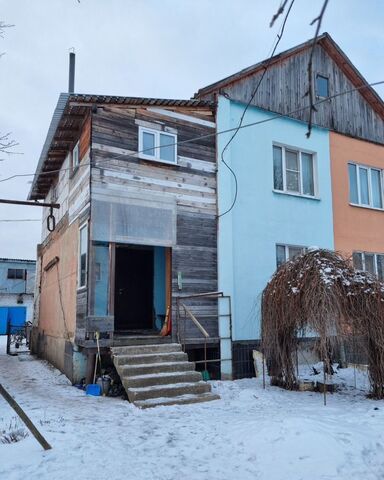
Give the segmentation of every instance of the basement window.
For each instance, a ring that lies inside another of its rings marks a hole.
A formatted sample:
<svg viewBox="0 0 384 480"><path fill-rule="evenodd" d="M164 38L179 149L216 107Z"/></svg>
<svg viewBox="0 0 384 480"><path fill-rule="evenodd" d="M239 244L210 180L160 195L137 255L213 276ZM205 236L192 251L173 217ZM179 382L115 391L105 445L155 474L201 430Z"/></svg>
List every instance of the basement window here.
<svg viewBox="0 0 384 480"><path fill-rule="evenodd" d="M152 160L164 163L175 164L177 163L177 135L166 132L154 130L142 127L139 127L139 157L145 159Z"/></svg>
<svg viewBox="0 0 384 480"><path fill-rule="evenodd" d="M317 73L316 80L316 96L322 98L328 98L329 96L329 78L325 76L318 74Z"/></svg>

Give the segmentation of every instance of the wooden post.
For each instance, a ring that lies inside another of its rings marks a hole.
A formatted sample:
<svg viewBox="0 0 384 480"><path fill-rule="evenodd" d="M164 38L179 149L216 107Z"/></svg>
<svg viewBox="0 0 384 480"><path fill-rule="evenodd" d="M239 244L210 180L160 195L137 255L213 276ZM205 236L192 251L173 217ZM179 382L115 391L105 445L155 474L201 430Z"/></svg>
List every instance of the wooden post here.
<svg viewBox="0 0 384 480"><path fill-rule="evenodd" d="M8 403L19 416L24 423L36 439L41 445L45 449L43 450L48 450L52 448L50 445L40 433L32 422L26 414L18 404L5 389L0 383L0 393Z"/></svg>

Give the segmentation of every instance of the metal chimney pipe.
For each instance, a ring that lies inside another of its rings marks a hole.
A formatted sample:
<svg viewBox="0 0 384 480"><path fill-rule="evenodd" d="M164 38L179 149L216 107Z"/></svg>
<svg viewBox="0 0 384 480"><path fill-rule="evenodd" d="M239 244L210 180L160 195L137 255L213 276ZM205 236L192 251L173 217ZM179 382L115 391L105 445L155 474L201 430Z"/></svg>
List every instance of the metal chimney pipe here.
<svg viewBox="0 0 384 480"><path fill-rule="evenodd" d="M69 56L69 76L68 89L68 93L74 93L75 77L75 55L74 51L70 51Z"/></svg>

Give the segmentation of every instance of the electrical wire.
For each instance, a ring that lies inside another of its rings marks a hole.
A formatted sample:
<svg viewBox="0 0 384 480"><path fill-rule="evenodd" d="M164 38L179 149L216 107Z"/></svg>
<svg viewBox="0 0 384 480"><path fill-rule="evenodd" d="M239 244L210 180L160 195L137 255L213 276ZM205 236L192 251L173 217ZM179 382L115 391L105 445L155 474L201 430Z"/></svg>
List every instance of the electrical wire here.
<svg viewBox="0 0 384 480"><path fill-rule="evenodd" d="M41 222L41 219L0 219L0 222Z"/></svg>
<svg viewBox="0 0 384 480"><path fill-rule="evenodd" d="M252 102L256 95L261 84L270 65L277 48L283 36L284 31L285 27L287 21L295 0L292 0L285 16L278 34L277 35L277 39L267 62L263 72L244 109L242 114L237 128L229 140L226 144L221 152L221 162L225 165L232 175L235 183L235 191L233 200L231 206L224 212L217 217L220 218L229 213L234 207L236 203L238 194L238 182L237 177L235 172L232 168L225 160L224 155L229 146L234 139L238 133L242 125L247 111Z"/></svg>
<svg viewBox="0 0 384 480"><path fill-rule="evenodd" d="M135 152L129 153L129 156L136 157L143 153L161 148L181 145L199 140L218 136L224 134L270 122L271 121L282 118L289 118L293 115L297 114L309 109L310 105L307 105L291 111L287 113L277 113L266 119L254 122L231 128L216 132L209 133L188 139L175 142L165 145L148 148ZM327 102L332 99L370 87L384 85L384 80L369 83L341 92L335 94L320 100L313 105L317 106ZM31 177L48 175L68 171L72 171L72 167L68 167L49 171L48 172L17 174L11 176L0 180L1 183L20 177ZM104 162L110 161L110 158L98 160L97 165L89 163L78 164L77 168L84 168L92 165L96 166ZM314 126L320 126L315 124L314 124Z"/></svg>

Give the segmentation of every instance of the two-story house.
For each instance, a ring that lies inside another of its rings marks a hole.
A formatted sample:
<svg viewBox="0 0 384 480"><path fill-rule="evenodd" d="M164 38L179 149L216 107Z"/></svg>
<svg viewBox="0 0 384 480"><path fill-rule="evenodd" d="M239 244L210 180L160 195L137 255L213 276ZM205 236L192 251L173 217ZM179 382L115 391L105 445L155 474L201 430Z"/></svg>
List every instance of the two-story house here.
<svg viewBox="0 0 384 480"><path fill-rule="evenodd" d="M232 129L230 133L218 136L218 197L219 219L218 250L218 287L232 297L233 345L222 342L222 350L233 359L224 364L227 373L237 377L253 375L252 351L260 345L260 296L268 280L280 264L312 246L339 250L348 257L353 255L355 267L373 272L383 279L384 243L383 177L384 159L384 102L328 34L319 37L313 56L312 85L316 108L313 114L314 127L310 136L306 137L310 107L309 98L308 63L312 48L311 40L199 90L195 97L218 102L216 118L218 132ZM242 127L227 147L228 142L256 88L256 92L245 115Z"/></svg>
<svg viewBox="0 0 384 480"><path fill-rule="evenodd" d="M29 199L61 204L58 212L54 212L56 223L54 231L48 230L50 208L44 210L42 240L38 250L38 323L34 331L34 350L59 368L74 382L86 377L88 382L92 380L98 342L104 356L112 353L130 400L153 405L153 398L176 397L176 403L208 400L216 398L188 360L187 353L196 361L219 356L217 301L200 296L206 292L217 292L217 254L216 245L217 215L214 105L210 101L190 100L171 100L68 94L61 94L43 148ZM186 307L180 316L180 297Z"/></svg>

